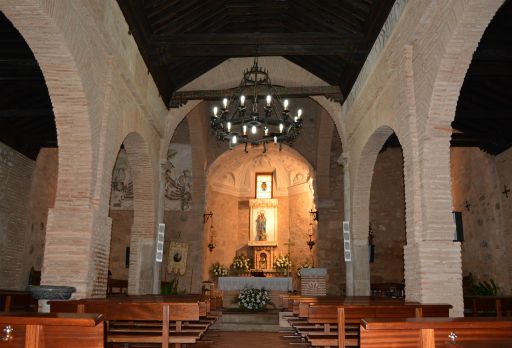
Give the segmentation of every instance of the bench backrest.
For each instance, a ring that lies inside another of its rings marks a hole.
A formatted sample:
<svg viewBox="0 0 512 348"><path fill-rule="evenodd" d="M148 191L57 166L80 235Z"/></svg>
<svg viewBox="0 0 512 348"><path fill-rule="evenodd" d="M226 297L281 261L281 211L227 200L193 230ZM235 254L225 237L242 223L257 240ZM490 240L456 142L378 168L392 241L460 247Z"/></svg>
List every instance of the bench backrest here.
<svg viewBox="0 0 512 348"><path fill-rule="evenodd" d="M337 307L338 339L338 348L345 348L346 334L346 324L355 324L359 325L360 320L364 318L397 318L420 317L422 314L421 307L415 307L410 305L388 304L381 304L377 305L366 305L362 306L356 305L348 305Z"/></svg>
<svg viewBox="0 0 512 348"><path fill-rule="evenodd" d="M392 346L398 348L415 348L420 346L424 348L432 348L444 346L445 342L449 341L448 335L453 332L458 336L456 340L463 346L470 342L487 342L512 340L512 320L501 320L497 318L479 318L467 317L465 318L423 318L395 319L391 318L371 319L365 319L361 321L361 348L382 348ZM486 347L479 344L478 347ZM449 346L458 347L456 345Z"/></svg>

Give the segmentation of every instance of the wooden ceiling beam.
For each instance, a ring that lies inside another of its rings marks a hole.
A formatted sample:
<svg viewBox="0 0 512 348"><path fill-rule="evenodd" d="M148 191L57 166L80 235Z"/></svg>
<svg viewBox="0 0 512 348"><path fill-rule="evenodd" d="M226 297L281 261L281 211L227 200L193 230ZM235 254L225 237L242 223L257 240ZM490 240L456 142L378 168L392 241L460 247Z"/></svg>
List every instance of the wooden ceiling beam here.
<svg viewBox="0 0 512 348"><path fill-rule="evenodd" d="M285 97L290 98L303 98L313 96L325 96L330 99L340 102L344 99L338 86L323 86L301 87L287 87L273 86L276 92L281 98ZM178 107L190 100L221 100L222 98L235 95L240 92L238 87L229 89L213 90L177 91L172 97L170 107ZM267 89L262 87L257 91L259 96L264 97Z"/></svg>
<svg viewBox="0 0 512 348"><path fill-rule="evenodd" d="M163 63L174 57L208 56L213 57L242 57L258 55L264 56L305 55L326 55L344 55L358 50L348 46L352 43L358 42L357 35L344 36L326 33L256 33L196 34L164 35L153 37L150 54L154 63ZM365 53L359 49L360 53Z"/></svg>

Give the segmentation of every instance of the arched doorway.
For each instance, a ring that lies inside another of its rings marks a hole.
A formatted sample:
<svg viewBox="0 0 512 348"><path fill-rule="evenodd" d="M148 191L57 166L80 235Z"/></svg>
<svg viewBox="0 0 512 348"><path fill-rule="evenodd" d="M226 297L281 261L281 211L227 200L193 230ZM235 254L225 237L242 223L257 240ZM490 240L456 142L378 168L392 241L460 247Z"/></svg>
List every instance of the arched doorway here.
<svg viewBox="0 0 512 348"><path fill-rule="evenodd" d="M405 195L402 148L396 134L392 133L388 138L379 152L373 170L373 174L370 192L369 219L369 245L370 277L372 296L399 297L404 296L404 246L406 242L405 209Z"/></svg>
<svg viewBox="0 0 512 348"><path fill-rule="evenodd" d="M131 230L133 225L134 215L133 198L134 200L133 183L130 166L126 152L123 145L122 145L117 156L112 175L111 191L109 209L109 216L112 222L108 276L107 295L117 293L122 293L127 292L130 261L130 252Z"/></svg>

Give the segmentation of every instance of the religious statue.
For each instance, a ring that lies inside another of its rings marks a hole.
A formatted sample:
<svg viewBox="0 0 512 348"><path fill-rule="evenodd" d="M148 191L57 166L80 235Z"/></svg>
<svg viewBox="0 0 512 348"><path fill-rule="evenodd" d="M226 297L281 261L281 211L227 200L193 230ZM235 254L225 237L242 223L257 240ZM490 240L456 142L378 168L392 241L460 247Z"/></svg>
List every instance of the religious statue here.
<svg viewBox="0 0 512 348"><path fill-rule="evenodd" d="M261 210L258 215L258 216L256 220L256 230L257 234L256 236L256 240L262 241L266 241L267 239L266 226L266 222L265 211Z"/></svg>

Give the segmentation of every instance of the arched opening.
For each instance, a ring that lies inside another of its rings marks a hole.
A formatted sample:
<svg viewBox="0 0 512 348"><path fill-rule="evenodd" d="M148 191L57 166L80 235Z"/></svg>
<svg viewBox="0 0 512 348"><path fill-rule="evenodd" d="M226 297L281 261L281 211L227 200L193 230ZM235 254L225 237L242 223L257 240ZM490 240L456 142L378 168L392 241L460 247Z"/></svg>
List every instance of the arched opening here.
<svg viewBox="0 0 512 348"><path fill-rule="evenodd" d="M0 289L24 290L27 284L39 285L43 263L49 209L55 206L57 186L58 163L57 135L54 115L47 86L40 67L31 49L23 37L8 19L0 11L0 44L2 48L0 52L0 242L2 250L0 254Z"/></svg>
<svg viewBox="0 0 512 348"><path fill-rule="evenodd" d="M509 231L512 226L512 207L510 191L512 180L512 152L510 148L512 144L512 125L509 114L512 104L511 56L512 45L503 33L509 32L512 28L510 21L512 17L512 1L508 0L499 9L485 31L473 56L462 85L452 126L453 130L451 141L451 166L453 211L458 214L457 234L454 230L454 240L460 242L462 255L463 290L466 297L473 295L502 295L510 293L512 286L512 267L509 262L512 239ZM470 301L465 301L465 314L472 311Z"/></svg>
<svg viewBox="0 0 512 348"><path fill-rule="evenodd" d="M369 217L369 253L371 290L373 296L392 297L404 297L404 247L406 243L405 204L405 195L402 147L395 133L388 137L378 154L374 166L370 194Z"/></svg>
<svg viewBox="0 0 512 348"><path fill-rule="evenodd" d="M254 198L255 178L250 176L256 174L254 167L251 175L249 169L236 180L233 173L225 172L223 168L247 167L257 157L265 163L262 148L249 148L247 155L241 147L228 152L228 143L218 142L207 123L214 103L201 102L190 111L182 122L177 126L167 149L165 194L166 198L164 219L166 224L165 250L161 279L168 281L179 278L180 290L188 291L209 278L209 269L213 263L220 262L229 267L237 251L254 258L265 252L267 269L272 270L274 256L280 256L262 248L256 256L241 245L227 253L228 243L244 238L246 246L250 233L250 215L249 198ZM328 291L331 295L344 293L345 274L342 249L343 241L339 238L343 217L343 170L337 162L342 150L340 137L328 112L316 102L310 99L298 99L291 101L304 109L304 124L302 132L293 145L293 149L284 147L282 151L273 156L283 156L290 153L297 163L308 163L310 177L320 177L317 181L309 183L307 174L282 169L282 163L279 175L273 176L274 188L278 187L280 197L290 189L291 202L277 206L278 216L282 216L280 209L286 211L285 229L297 234L298 238L285 238L279 241L281 256L288 254L288 245L293 256L293 270L305 264L312 266L327 268L330 280ZM188 251L187 262L183 275L174 274L179 269L169 265L170 249L178 243L185 243ZM182 206L179 197L178 180L185 170L191 175L191 203ZM276 168L263 164L258 173L274 173ZM318 221L311 221L310 211L319 211L321 217ZM305 192L315 192L315 196L301 197ZM214 180L214 167L222 171ZM292 272L295 279L298 284L297 272ZM218 197L227 195L224 201ZM239 232L235 226L243 226ZM261 259L252 261L258 265ZM311 238L311 249L307 243ZM227 236L236 232L240 235ZM208 167L208 177L204 172ZM245 197L239 203L239 197ZM240 178L245 180L242 185Z"/></svg>
<svg viewBox="0 0 512 348"><path fill-rule="evenodd" d="M131 233L134 217L134 200L133 182L128 159L125 148L122 144L117 156L112 175L111 191L109 209L109 216L112 221L109 261L107 291L107 295L119 293L126 293L128 286L130 259L130 249Z"/></svg>

